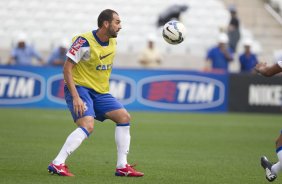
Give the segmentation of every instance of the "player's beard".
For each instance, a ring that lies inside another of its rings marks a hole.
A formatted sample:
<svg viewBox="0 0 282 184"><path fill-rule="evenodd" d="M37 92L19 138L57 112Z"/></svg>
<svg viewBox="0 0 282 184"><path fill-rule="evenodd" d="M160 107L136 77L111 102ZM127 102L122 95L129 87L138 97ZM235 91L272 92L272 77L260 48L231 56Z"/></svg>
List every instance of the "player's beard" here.
<svg viewBox="0 0 282 184"><path fill-rule="evenodd" d="M118 33L118 31L116 31L111 27L109 27L108 32L109 37L112 38L116 38Z"/></svg>

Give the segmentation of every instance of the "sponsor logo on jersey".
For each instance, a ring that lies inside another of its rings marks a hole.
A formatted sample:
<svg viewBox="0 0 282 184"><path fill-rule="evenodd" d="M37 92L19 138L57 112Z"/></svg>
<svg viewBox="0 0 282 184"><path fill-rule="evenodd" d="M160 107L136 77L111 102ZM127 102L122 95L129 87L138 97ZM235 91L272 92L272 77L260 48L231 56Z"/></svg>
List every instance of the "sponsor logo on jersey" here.
<svg viewBox="0 0 282 184"><path fill-rule="evenodd" d="M224 103L225 95L225 88L224 83L218 80L212 78L194 75L160 75L162 76L150 77L141 80L138 84L137 91L138 95L137 96L138 101L143 104L148 106L162 109L177 110L201 110L213 108L220 106Z"/></svg>
<svg viewBox="0 0 282 184"><path fill-rule="evenodd" d="M112 68L112 64L108 64L106 65L98 65L96 68L96 70L111 70Z"/></svg>
<svg viewBox="0 0 282 184"><path fill-rule="evenodd" d="M61 104L67 104L65 103L64 92L64 88L65 84L62 73L57 75L55 75L49 78L47 82L47 95L48 99L49 99L54 102Z"/></svg>
<svg viewBox="0 0 282 184"><path fill-rule="evenodd" d="M76 53L81 47L82 47L85 42L86 44L86 40L80 37L78 38L76 38L78 39L74 42L69 50L69 53L73 55L74 57Z"/></svg>
<svg viewBox="0 0 282 184"><path fill-rule="evenodd" d="M124 105L126 105L132 103L135 99L135 93L136 86L135 81L127 77L119 75L113 74L111 75L110 84L110 93L116 98Z"/></svg>
<svg viewBox="0 0 282 184"><path fill-rule="evenodd" d="M0 104L8 105L11 104L15 105L16 104L20 104L31 103L39 101L44 97L45 82L43 78L39 75L29 72L17 70L9 69L0 69Z"/></svg>
<svg viewBox="0 0 282 184"><path fill-rule="evenodd" d="M264 85L256 84L252 84L249 86L249 90L248 99L249 105L256 106L282 106L282 85Z"/></svg>

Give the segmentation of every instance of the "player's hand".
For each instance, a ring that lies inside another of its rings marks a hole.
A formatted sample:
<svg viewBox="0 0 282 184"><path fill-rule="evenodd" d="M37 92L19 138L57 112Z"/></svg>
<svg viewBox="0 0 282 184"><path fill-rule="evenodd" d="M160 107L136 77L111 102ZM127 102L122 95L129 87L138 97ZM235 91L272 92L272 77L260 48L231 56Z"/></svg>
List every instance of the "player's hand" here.
<svg viewBox="0 0 282 184"><path fill-rule="evenodd" d="M82 117L82 114L83 116L85 110L84 105L85 107L84 103L80 97L76 97L74 98L73 99L73 103L74 111L76 115Z"/></svg>
<svg viewBox="0 0 282 184"><path fill-rule="evenodd" d="M267 65L264 61L264 63L259 63L255 66L255 70L259 73L268 66Z"/></svg>

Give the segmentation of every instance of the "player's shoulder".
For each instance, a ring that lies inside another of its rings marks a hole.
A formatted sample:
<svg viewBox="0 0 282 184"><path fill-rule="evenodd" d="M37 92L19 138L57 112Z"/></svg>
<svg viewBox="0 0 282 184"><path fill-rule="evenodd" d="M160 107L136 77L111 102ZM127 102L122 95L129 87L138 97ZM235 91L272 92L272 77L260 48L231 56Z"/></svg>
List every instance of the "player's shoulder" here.
<svg viewBox="0 0 282 184"><path fill-rule="evenodd" d="M89 31L87 32L86 32L79 34L79 36L87 38L88 37L92 37L93 35L93 31Z"/></svg>
<svg viewBox="0 0 282 184"><path fill-rule="evenodd" d="M82 47L89 47L89 44L88 40L85 36L81 35L78 35L74 37L73 40L73 45L80 45Z"/></svg>
<svg viewBox="0 0 282 184"><path fill-rule="evenodd" d="M77 40L77 38L80 38L84 40L88 40L89 37L92 36L92 32L83 32L85 33L76 34L73 38L73 40Z"/></svg>

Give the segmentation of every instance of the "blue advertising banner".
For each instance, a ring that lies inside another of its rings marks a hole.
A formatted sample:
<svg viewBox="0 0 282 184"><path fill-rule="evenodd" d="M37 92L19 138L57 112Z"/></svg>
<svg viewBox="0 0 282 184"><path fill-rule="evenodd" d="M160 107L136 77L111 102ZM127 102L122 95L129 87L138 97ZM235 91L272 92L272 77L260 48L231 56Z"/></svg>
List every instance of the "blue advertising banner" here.
<svg viewBox="0 0 282 184"><path fill-rule="evenodd" d="M114 69L110 81L110 93L123 103L128 110L138 110L169 111L189 111L212 112L223 112L227 110L228 88L228 74L212 74L192 71L166 70L121 69ZM64 99L64 84L62 72L62 68L44 67L32 67L0 66L0 107L29 107L52 108L61 108L66 107Z"/></svg>

